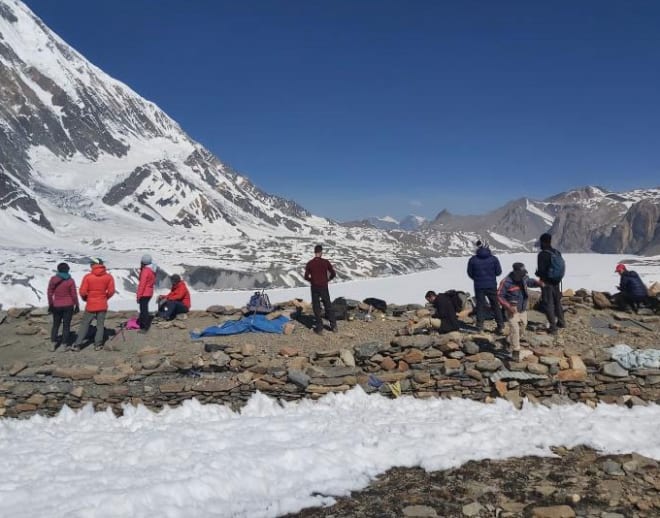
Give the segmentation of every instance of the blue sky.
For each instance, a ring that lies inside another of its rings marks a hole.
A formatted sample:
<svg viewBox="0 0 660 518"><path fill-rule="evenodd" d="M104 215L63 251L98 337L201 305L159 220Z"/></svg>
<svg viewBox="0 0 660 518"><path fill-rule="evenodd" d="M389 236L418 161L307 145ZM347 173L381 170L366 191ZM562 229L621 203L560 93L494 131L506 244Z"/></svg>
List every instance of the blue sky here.
<svg viewBox="0 0 660 518"><path fill-rule="evenodd" d="M444 207L455 213L481 213L519 196L541 198L581 185L594 184L614 190L660 186L660 1L496 1L283 0L279 1L133 0L27 0L28 6L62 37L95 64L165 110L186 132L266 191L295 200L314 213L341 220L388 214L399 218L410 212L432 218Z"/></svg>

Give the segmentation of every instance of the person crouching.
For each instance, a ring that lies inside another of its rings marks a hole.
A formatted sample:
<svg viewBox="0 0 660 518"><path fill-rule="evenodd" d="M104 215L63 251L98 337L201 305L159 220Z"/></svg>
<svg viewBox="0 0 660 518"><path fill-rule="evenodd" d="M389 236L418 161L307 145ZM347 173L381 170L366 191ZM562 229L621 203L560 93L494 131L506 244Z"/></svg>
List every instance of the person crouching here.
<svg viewBox="0 0 660 518"><path fill-rule="evenodd" d="M158 316L166 320L173 320L179 314L183 314L188 312L191 306L191 300L189 291L185 283L177 273L170 277L171 283L171 287L170 292L166 295L162 295L158 296L159 310Z"/></svg>
<svg viewBox="0 0 660 518"><path fill-rule="evenodd" d="M508 339L511 347L511 353L513 361L520 361L520 349L521 327L523 333L526 328L528 320L527 313L528 300L529 296L527 287L543 287L543 282L539 280L528 278L528 273L523 263L517 262L513 264L513 269L500 283L497 294L500 303L504 309L509 319L510 331Z"/></svg>

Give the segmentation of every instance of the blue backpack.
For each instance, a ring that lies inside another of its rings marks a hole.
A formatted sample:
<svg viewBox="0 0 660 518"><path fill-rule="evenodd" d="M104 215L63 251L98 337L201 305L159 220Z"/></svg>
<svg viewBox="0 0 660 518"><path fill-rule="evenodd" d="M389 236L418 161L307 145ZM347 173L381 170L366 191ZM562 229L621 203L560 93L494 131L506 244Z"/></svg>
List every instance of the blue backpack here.
<svg viewBox="0 0 660 518"><path fill-rule="evenodd" d="M549 250L550 255L550 265L548 269L548 279L554 282L561 282L565 274L565 262L561 254L558 250L553 249Z"/></svg>
<svg viewBox="0 0 660 518"><path fill-rule="evenodd" d="M265 290L257 291L251 296L249 301L247 305L247 310L252 313L266 314L272 312L274 308L271 304L268 296L265 292Z"/></svg>

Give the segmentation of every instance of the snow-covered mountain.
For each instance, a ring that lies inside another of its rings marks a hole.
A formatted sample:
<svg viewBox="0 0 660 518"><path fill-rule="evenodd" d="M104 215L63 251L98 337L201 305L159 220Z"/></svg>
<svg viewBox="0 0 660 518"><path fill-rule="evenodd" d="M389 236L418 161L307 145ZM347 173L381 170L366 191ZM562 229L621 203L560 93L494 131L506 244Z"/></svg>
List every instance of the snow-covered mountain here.
<svg viewBox="0 0 660 518"><path fill-rule="evenodd" d="M530 252L539 234L552 228L558 246L563 250L660 254L660 189L642 189L616 194L594 186L578 189L543 200L519 199L485 215L458 216L442 210L432 222L413 215L398 221L390 217L340 224L314 215L292 201L265 193L193 140L167 114L122 83L104 73L71 48L18 0L0 0L0 226L0 303L10 305L16 301L43 303L46 280L61 259L71 263L77 277L86 269L89 256L102 256L117 278L124 295L134 290L136 264L143 252L150 252L165 273L182 273L194 290L302 286L302 271L314 244L322 242L341 279L397 274L435 267L437 256L469 255L477 238L487 239L495 251Z"/></svg>
<svg viewBox="0 0 660 518"><path fill-rule="evenodd" d="M150 251L167 272L180 271L198 288L226 287L289 286L301 283L301 272L315 242L323 242L344 278L400 273L436 265L422 250L410 250L391 236L373 229L348 229L311 213L292 201L265 193L193 140L167 114L122 83L102 72L55 34L19 0L0 0L0 222L4 231L0 239L0 283L22 287L42 299L43 286L37 286L38 270L50 271L61 258L85 263L85 256L97 255L112 259L111 267L125 270L124 283L130 289L130 273L142 251Z"/></svg>
<svg viewBox="0 0 660 518"><path fill-rule="evenodd" d="M344 222L341 226L356 227L375 228L383 230L403 230L410 231L417 230L427 219L423 217L414 215L408 215L400 221L390 216L378 217L371 217L361 220Z"/></svg>

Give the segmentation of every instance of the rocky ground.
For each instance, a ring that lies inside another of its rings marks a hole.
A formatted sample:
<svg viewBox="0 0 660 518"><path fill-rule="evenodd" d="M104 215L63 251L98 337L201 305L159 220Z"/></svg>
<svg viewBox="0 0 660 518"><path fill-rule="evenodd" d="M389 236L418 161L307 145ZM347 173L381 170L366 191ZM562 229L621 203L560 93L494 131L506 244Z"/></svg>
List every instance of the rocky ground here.
<svg viewBox="0 0 660 518"><path fill-rule="evenodd" d="M398 307L367 322L358 310L355 320L339 322L339 332L317 336L305 324L312 323L306 310L290 335L246 334L192 341L189 333L237 317L232 307L194 312L173 322L155 322L148 334L120 330L120 326L132 313L111 313L106 323L111 335L108 342L112 350L94 351L92 346L77 352L49 351L49 317L43 309L11 309L0 314L0 416L57 412L57 403L50 395L59 391L67 404L78 407L88 399L100 409L105 402L148 402L147 381L157 375L177 376L199 368L208 383L221 376L222 383L237 380L244 385L207 389L212 393L235 394L246 399L255 388L298 397L317 397L326 391L344 390L366 378L348 371L344 351L354 353L362 372L376 372L380 378L405 381L404 392L423 397L436 395L482 399L490 396L524 395L524 381L492 382L486 379L491 369L544 373L552 379L568 373L571 380L576 355L587 364L580 376L594 381L576 390L575 399L586 395L592 404L598 400L629 402L638 394L637 403L659 402L660 371L616 373L603 368L607 347L623 342L635 348L660 348L660 317L647 311L637 316L594 307L591 294L569 294L565 297L568 327L552 338L544 332L544 315L531 310L526 346L534 351L528 362L517 366L500 361L507 342L487 332L480 342L465 317L466 329L452 342L424 344L425 337L395 337L410 318L425 311L419 306ZM634 455L602 457L587 448L557 449L555 458L531 457L498 461L470 462L459 468L430 474L416 468L390 470L361 492L341 499L330 508L304 510L299 516L476 516L599 517L660 516L660 473L657 462ZM175 404L183 398L208 394L187 379L159 385L165 404ZM302 389L291 368L303 369L308 364L312 384ZM534 393L546 397L562 383L548 381ZM176 385L177 399L167 400L168 386ZM316 378L324 368L338 375L334 378ZM209 348L224 356L221 364L208 355ZM119 370L121 376L102 375ZM371 344L382 344L370 352ZM458 370L462 378L451 378Z"/></svg>

